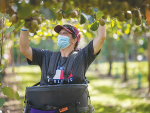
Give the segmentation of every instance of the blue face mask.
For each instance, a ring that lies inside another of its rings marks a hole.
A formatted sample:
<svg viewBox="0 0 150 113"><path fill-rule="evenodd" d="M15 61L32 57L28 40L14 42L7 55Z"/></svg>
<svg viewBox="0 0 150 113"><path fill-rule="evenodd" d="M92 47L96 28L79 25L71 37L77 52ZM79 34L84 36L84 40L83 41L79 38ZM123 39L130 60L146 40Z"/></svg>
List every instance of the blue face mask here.
<svg viewBox="0 0 150 113"><path fill-rule="evenodd" d="M58 35L57 41L57 45L58 45L60 49L64 49L70 45L69 41L69 37L68 36Z"/></svg>

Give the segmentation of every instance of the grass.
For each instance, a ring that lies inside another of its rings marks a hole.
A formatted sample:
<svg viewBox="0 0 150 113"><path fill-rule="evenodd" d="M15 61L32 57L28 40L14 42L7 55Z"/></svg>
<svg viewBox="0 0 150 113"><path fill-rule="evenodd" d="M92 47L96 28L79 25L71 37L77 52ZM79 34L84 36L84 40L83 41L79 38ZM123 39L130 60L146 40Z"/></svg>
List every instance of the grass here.
<svg viewBox="0 0 150 113"><path fill-rule="evenodd" d="M102 63L98 65L99 73L94 72L95 65L93 64L91 65L89 70L86 74L88 80L90 81L89 88L91 98L91 102L95 109L95 113L149 113L150 111L150 99L146 96L148 84L147 80L148 68L148 63L146 62L139 62L141 63L134 62L130 62L127 64L129 81L127 82L123 82L122 83L121 78L123 74L123 63L119 62L115 62L117 63L113 63L112 74L115 75L117 71L116 70L116 66L118 69L119 78L116 79L112 78L104 77L106 78L101 78L101 74L107 74L109 68L108 67L108 63ZM22 66L18 67L15 67L15 71L18 75L14 78L18 83L18 91L20 95L24 95L26 87L29 87L36 83L40 81L41 75L40 68L37 66ZM142 78L141 89L137 89L138 85L137 86L138 81L137 74L140 72L142 74ZM11 72L11 68L7 68L7 72ZM12 77L8 81L12 82ZM141 67L141 71L137 70L140 69L137 67Z"/></svg>

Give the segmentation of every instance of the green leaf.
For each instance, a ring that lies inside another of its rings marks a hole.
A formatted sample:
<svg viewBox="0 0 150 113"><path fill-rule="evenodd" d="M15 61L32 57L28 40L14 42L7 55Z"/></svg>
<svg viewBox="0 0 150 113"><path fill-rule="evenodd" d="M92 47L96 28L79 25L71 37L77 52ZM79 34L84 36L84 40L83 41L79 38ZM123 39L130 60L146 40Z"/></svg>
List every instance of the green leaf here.
<svg viewBox="0 0 150 113"><path fill-rule="evenodd" d="M10 20L11 18L8 13L7 15L6 13L5 17Z"/></svg>
<svg viewBox="0 0 150 113"><path fill-rule="evenodd" d="M0 107L3 107L3 105L5 102L5 98L0 98Z"/></svg>
<svg viewBox="0 0 150 113"><path fill-rule="evenodd" d="M100 20L100 18L104 15L103 12L99 11L96 13L96 20Z"/></svg>
<svg viewBox="0 0 150 113"><path fill-rule="evenodd" d="M98 12L100 10L97 8L93 8L94 12Z"/></svg>
<svg viewBox="0 0 150 113"><path fill-rule="evenodd" d="M99 22L96 22L93 24L92 25L90 28L92 31L96 31L97 30L99 26Z"/></svg>
<svg viewBox="0 0 150 113"><path fill-rule="evenodd" d="M5 87L1 88L1 90L5 96L6 95L8 98L15 99L19 100L19 95L16 91L15 93L12 88L4 86Z"/></svg>
<svg viewBox="0 0 150 113"><path fill-rule="evenodd" d="M13 26L10 27L5 29L7 30L4 31L4 35L8 34L9 33L15 29L15 27Z"/></svg>
<svg viewBox="0 0 150 113"><path fill-rule="evenodd" d="M93 15L86 15L86 14L82 12L81 14L89 21L89 24L95 23L93 22L95 21Z"/></svg>
<svg viewBox="0 0 150 113"><path fill-rule="evenodd" d="M54 11L54 10L48 8L40 7L40 12L45 15L45 17L52 20L56 20L56 15Z"/></svg>
<svg viewBox="0 0 150 113"><path fill-rule="evenodd" d="M80 17L80 24L84 24L86 21L85 17L81 14Z"/></svg>
<svg viewBox="0 0 150 113"><path fill-rule="evenodd" d="M1 14L0 12L0 18L4 17L3 16L2 12Z"/></svg>
<svg viewBox="0 0 150 113"><path fill-rule="evenodd" d="M88 20L89 20L89 24L91 24L95 22L93 15L89 15Z"/></svg>
<svg viewBox="0 0 150 113"><path fill-rule="evenodd" d="M70 13L72 9L72 5L70 5L68 9L66 10L68 11L62 11L62 14L70 14Z"/></svg>
<svg viewBox="0 0 150 113"><path fill-rule="evenodd" d="M19 18L24 19L31 15L32 13L33 7L29 4L24 3L26 2L22 2L22 3L18 5L17 14Z"/></svg>

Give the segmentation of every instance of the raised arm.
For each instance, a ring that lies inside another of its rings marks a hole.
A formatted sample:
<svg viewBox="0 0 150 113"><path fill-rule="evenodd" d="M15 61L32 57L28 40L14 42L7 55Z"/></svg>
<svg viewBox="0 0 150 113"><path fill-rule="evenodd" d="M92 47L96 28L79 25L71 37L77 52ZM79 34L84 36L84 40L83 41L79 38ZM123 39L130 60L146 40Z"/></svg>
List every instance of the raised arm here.
<svg viewBox="0 0 150 113"><path fill-rule="evenodd" d="M94 38L93 42L94 54L97 54L101 48L105 40L106 36L106 27L105 26L101 26L100 23L97 31L98 32L97 36Z"/></svg>
<svg viewBox="0 0 150 113"><path fill-rule="evenodd" d="M21 31L20 36L20 50L23 55L31 61L32 61L32 50L30 46L29 48L29 30L27 31Z"/></svg>

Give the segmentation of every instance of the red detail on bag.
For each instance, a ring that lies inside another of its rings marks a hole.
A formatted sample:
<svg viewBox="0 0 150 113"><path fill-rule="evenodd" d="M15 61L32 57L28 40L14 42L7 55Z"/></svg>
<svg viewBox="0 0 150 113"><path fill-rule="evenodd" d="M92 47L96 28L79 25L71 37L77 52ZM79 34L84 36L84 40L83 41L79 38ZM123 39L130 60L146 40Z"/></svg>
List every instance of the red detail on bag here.
<svg viewBox="0 0 150 113"><path fill-rule="evenodd" d="M59 109L59 111L60 113L64 112L68 110L68 107L66 107Z"/></svg>

